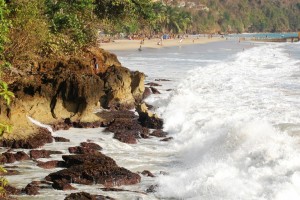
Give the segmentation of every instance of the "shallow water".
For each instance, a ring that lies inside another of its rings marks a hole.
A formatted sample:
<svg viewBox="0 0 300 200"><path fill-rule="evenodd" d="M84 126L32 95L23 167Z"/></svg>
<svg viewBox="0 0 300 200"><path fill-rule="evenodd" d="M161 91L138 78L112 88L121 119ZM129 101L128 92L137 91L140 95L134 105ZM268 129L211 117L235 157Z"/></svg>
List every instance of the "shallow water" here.
<svg viewBox="0 0 300 200"><path fill-rule="evenodd" d="M147 140L141 139L138 144L132 145L125 144L113 139L111 133L104 133L102 128L92 129L74 129L54 132L53 135L69 138L72 142L66 146L62 143L47 144L45 149L63 150L67 154L67 147L79 145L82 141L89 139L103 147L103 153L114 158L119 165L135 172L150 170L157 178L142 177L142 182L134 186L126 186L120 188L143 192L151 185L157 184L161 187L153 194L143 194L135 192L104 192L100 190L101 185L87 186L73 185L81 191L111 196L120 199L258 199L300 199L300 137L300 100L299 96L300 82L300 43L287 44L239 42L233 40L215 43L158 49L145 49L141 52L137 51L115 52L123 65L133 70L143 71L147 76L146 82L156 82L163 85L157 88L163 94L150 96L146 101L155 106L155 110L165 121L164 128L175 140L165 143L156 138L152 138ZM19 187L23 187L33 180L39 180L54 170L41 169L35 166L33 162L21 162L23 175L8 177L9 181ZM64 199L66 193L57 190L43 189L39 195L30 199ZM61 159L61 155L56 155L51 159ZM154 81L163 78L171 81ZM161 171L169 173L162 176ZM29 199L27 195L20 199Z"/></svg>

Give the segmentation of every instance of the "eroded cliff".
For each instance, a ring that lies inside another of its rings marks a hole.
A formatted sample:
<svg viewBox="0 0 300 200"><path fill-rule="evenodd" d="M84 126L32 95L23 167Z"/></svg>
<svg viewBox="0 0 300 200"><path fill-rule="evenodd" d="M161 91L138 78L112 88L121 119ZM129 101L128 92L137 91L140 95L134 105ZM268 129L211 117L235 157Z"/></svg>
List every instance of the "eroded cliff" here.
<svg viewBox="0 0 300 200"><path fill-rule="evenodd" d="M0 101L0 121L13 125L13 132L9 134L4 132L4 138L15 140L31 137L35 134L39 132L37 126L32 124L27 117L30 117L46 124L53 124L66 119L83 122L92 122L101 121L102 119L93 113L101 108L108 109L116 109L133 108L135 104L141 101L144 90L144 74L139 72L133 72L121 65L116 56L101 49L93 48L87 50L85 54L79 57L73 57L44 60L30 63L30 70L20 70L9 79L9 89L14 92L15 96L9 108L4 101ZM96 57L99 65L99 70L95 73L93 69L94 65L92 61L92 57ZM15 73L11 70L10 74Z"/></svg>

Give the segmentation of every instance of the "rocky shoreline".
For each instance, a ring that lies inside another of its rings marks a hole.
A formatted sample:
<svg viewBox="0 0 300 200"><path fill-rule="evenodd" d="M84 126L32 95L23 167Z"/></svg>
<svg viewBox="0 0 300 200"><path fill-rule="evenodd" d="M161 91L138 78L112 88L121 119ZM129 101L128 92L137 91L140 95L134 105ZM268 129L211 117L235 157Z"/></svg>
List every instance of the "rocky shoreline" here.
<svg viewBox="0 0 300 200"><path fill-rule="evenodd" d="M116 56L101 49L92 48L86 51L86 55L82 55L81 59L72 57L62 60L31 63L32 69L28 72L20 71L9 80L9 87L16 96L11 105L7 106L4 102L0 102L1 113L0 114L1 120L14 126L13 133L4 133L0 142L0 146L8 150L0 155L0 163L14 163L15 161L32 160L40 167L46 169L59 168L57 172L51 173L42 180L29 183L25 188L17 189L11 186L7 186L8 195L39 195L39 189L45 187L60 190L76 190L70 183L85 184L102 184L107 190L115 186L135 184L140 182L141 178L140 174L132 172L120 166L111 158L101 153L102 148L97 144L90 142L88 138L78 146L68 148L69 154L64 155L60 152L53 150L44 150L43 146L54 141L68 143L68 139L60 137L54 137L48 129L36 126L29 120L28 116L42 123L51 125L53 131L60 130L67 130L72 127L77 128L91 128L104 127L106 131L113 133L113 138L128 144L136 144L139 139L146 139L152 137L161 137L163 141L168 141L167 134L162 131L163 121L149 110L143 99L154 92L153 87L145 89L144 82L145 74L138 72L132 72L121 65ZM69 195L66 199L101 199L101 197L83 193ZM100 70L94 73L90 61L95 55L100 65ZM62 160L53 160L45 162L39 161L39 158L50 158L52 154L62 154ZM17 170L9 170L1 176L18 174ZM154 176L148 171L141 173L146 176ZM28 154L20 149L31 149ZM147 192L154 192L151 188ZM138 113L133 112L134 107ZM104 197L102 199L113 199ZM18 149L16 153L14 149Z"/></svg>

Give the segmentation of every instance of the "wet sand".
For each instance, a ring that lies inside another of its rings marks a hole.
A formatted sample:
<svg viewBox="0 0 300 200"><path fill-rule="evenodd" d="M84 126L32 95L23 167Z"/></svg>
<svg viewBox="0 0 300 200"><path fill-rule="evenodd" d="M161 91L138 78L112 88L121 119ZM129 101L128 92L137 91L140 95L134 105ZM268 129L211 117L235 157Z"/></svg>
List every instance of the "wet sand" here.
<svg viewBox="0 0 300 200"><path fill-rule="evenodd" d="M198 38L187 38L180 40L182 39L168 39L160 41L160 39L145 39L143 44L141 44L141 40L130 40L126 39L118 40L114 40L113 42L105 43L100 43L100 48L102 48L106 50L128 50L137 49L141 48L142 51L145 48L161 48L166 47L179 46L197 44L203 44L211 42L215 42L225 40L224 38L218 37L209 38L207 37L202 37ZM161 44L158 43L161 42Z"/></svg>

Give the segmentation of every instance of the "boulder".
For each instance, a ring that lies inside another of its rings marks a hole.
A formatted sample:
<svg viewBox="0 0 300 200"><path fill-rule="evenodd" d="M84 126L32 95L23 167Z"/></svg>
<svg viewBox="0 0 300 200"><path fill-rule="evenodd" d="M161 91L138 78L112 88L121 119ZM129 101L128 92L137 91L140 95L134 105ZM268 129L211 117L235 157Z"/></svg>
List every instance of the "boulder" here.
<svg viewBox="0 0 300 200"><path fill-rule="evenodd" d="M91 154L71 155L64 155L63 158L65 161L68 168L49 174L45 179L52 182L62 180L63 182L83 184L88 184L86 185L95 184L102 184L107 187L123 185L135 184L140 182L141 177L137 174L133 173L126 169L118 166L113 159L98 152L97 154L89 155Z"/></svg>
<svg viewBox="0 0 300 200"><path fill-rule="evenodd" d="M29 160L30 158L26 153L22 151L19 151L14 155L17 161Z"/></svg>
<svg viewBox="0 0 300 200"><path fill-rule="evenodd" d="M82 147L96 150L102 150L102 147L99 145L95 143L89 142L83 142L79 144L82 146Z"/></svg>
<svg viewBox="0 0 300 200"><path fill-rule="evenodd" d="M158 91L159 90L153 87L150 87L152 93L155 94L162 94Z"/></svg>
<svg viewBox="0 0 300 200"><path fill-rule="evenodd" d="M69 149L68 147L69 153L78 154L93 154L97 152L97 150L84 147L80 146L75 146L77 147L69 147Z"/></svg>
<svg viewBox="0 0 300 200"><path fill-rule="evenodd" d="M38 166L45 169L51 169L59 167L61 168L62 167L66 167L66 165L64 161L61 161L53 160L51 161L43 162L39 161L37 162L37 166Z"/></svg>
<svg viewBox="0 0 300 200"><path fill-rule="evenodd" d="M84 192L80 192L78 193L73 193L69 195L64 199L67 200L116 200L112 198L107 196L97 195L92 195L88 193Z"/></svg>
<svg viewBox="0 0 300 200"><path fill-rule="evenodd" d="M6 185L5 187L4 185L5 192L6 190L6 195L20 195L21 194L21 190L14 187L10 185Z"/></svg>
<svg viewBox="0 0 300 200"><path fill-rule="evenodd" d="M35 195L39 194L39 189L40 189L38 185L36 184L31 183L27 185L23 190L27 195Z"/></svg>
<svg viewBox="0 0 300 200"><path fill-rule="evenodd" d="M166 137L168 133L163 131L160 129L156 130L155 130L151 133L150 134L151 136L160 137Z"/></svg>
<svg viewBox="0 0 300 200"><path fill-rule="evenodd" d="M148 170L144 170L141 174L145 176L152 177L156 177Z"/></svg>
<svg viewBox="0 0 300 200"><path fill-rule="evenodd" d="M145 89L143 95L143 99L145 99L152 94L152 92L150 88L149 87L145 87Z"/></svg>
<svg viewBox="0 0 300 200"><path fill-rule="evenodd" d="M68 181L64 179L60 179L58 180L54 180L52 186L54 189L61 190L74 190L77 188L75 188L70 185L69 181Z"/></svg>
<svg viewBox="0 0 300 200"><path fill-rule="evenodd" d="M105 131L113 132L114 134L114 138L117 139L122 142L126 143L135 144L137 139L142 138L140 137L146 138L149 133L149 129L141 126L141 125L137 120L137 116L131 111L116 111L116 112L109 114L105 114L101 116L111 121L111 122L107 124L107 129L106 127Z"/></svg>
<svg viewBox="0 0 300 200"><path fill-rule="evenodd" d="M30 136L25 139L7 139L3 137L1 141L0 142L0 146L5 147L17 148L32 149L40 147L47 143L51 143L53 140L53 139L50 132L46 129L42 128L38 128L38 133L30 135Z"/></svg>
<svg viewBox="0 0 300 200"><path fill-rule="evenodd" d="M50 158L50 155L53 154L62 154L62 152L60 151L44 150L32 150L28 153L30 153L30 157L33 159L44 158Z"/></svg>
<svg viewBox="0 0 300 200"><path fill-rule="evenodd" d="M158 117L157 115L152 113L153 112L148 111L148 109L145 103L144 103L137 105L136 109L139 115L138 121L140 122L142 126L153 129L162 129L163 127L163 120Z"/></svg>
<svg viewBox="0 0 300 200"><path fill-rule="evenodd" d="M62 137L54 137L55 142L70 142L70 140Z"/></svg>

